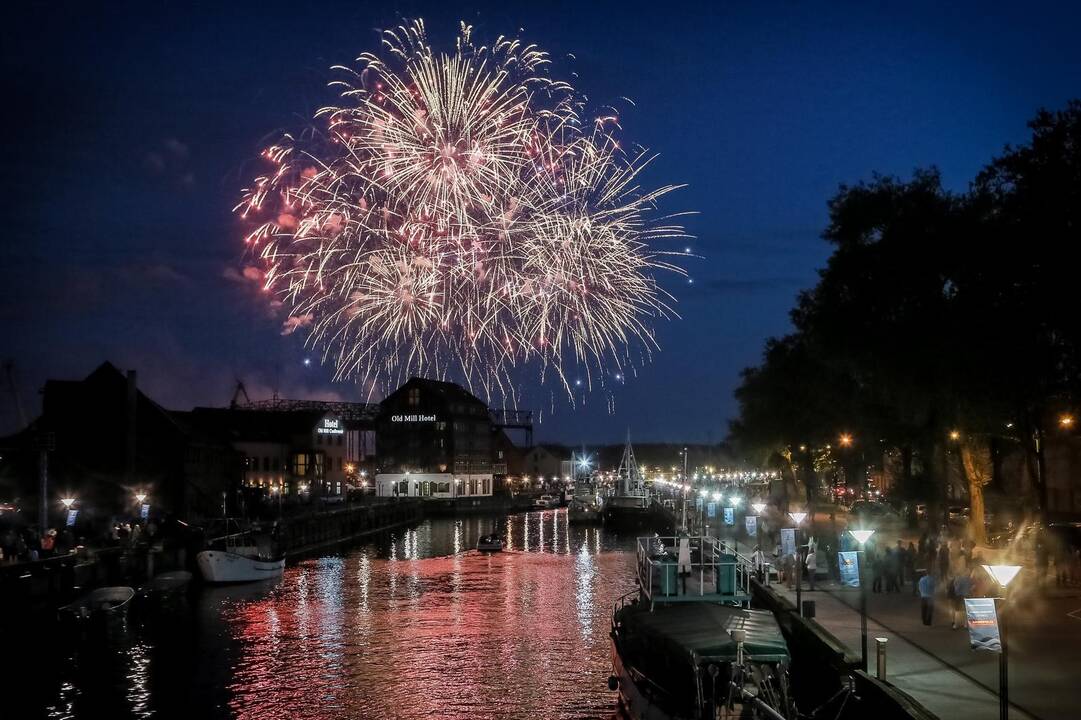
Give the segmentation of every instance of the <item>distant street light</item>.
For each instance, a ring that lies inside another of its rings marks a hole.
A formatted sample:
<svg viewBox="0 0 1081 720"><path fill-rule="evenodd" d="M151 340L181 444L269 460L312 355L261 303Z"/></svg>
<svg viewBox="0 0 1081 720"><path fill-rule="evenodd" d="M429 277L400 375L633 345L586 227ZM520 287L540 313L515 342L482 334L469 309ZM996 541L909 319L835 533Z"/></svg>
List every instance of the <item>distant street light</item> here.
<svg viewBox="0 0 1081 720"><path fill-rule="evenodd" d="M951 430L949 433L950 440L954 441L958 441L961 436L960 432L957 430Z"/></svg>
<svg viewBox="0 0 1081 720"><path fill-rule="evenodd" d="M766 507L767 507L766 503L759 502L751 503L751 506L754 510L756 514L761 514Z"/></svg>
<svg viewBox="0 0 1081 720"><path fill-rule="evenodd" d="M849 532L859 544L860 548L857 552L857 567L859 579L861 598L860 604L861 620L861 656L863 671L867 671L867 595L863 572L865 557L864 547L866 543L874 533L874 530L850 530Z"/></svg>
<svg viewBox="0 0 1081 720"><path fill-rule="evenodd" d="M135 496L137 502L141 505L143 504L147 496L146 493L139 492Z"/></svg>
<svg viewBox="0 0 1081 720"><path fill-rule="evenodd" d="M66 510L70 510L73 504L75 503L76 499L72 497L66 497L59 500L64 506Z"/></svg>
<svg viewBox="0 0 1081 720"><path fill-rule="evenodd" d="M1074 424L1075 420L1073 416L1069 414L1064 414L1060 416L1058 423L1061 427L1065 429L1071 428Z"/></svg>
<svg viewBox="0 0 1081 720"><path fill-rule="evenodd" d="M1005 605L1007 586L1011 583L1021 570L1021 566L1011 565L982 565L983 569L992 577L1002 590L1002 597L994 599L998 618L1000 643L1001 647L999 674L999 694L1000 720L1008 720L1008 653Z"/></svg>
<svg viewBox="0 0 1081 720"><path fill-rule="evenodd" d="M852 435L848 433L842 433L839 438L839 444L843 447L848 447L852 445L854 441Z"/></svg>

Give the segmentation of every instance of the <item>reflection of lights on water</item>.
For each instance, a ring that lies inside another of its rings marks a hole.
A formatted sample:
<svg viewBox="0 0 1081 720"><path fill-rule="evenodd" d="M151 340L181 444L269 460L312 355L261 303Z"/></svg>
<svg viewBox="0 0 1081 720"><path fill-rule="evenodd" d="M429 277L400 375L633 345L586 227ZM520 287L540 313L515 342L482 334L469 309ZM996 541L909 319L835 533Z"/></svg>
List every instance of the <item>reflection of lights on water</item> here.
<svg viewBox="0 0 1081 720"><path fill-rule="evenodd" d="M593 632L592 619L594 608L594 593L593 582L596 572L596 568L594 560L589 553L586 542L583 542L575 562L576 610L580 631L584 640L591 640Z"/></svg>
<svg viewBox="0 0 1081 720"><path fill-rule="evenodd" d="M357 580L360 592L359 605L361 610L369 612L369 587L371 580L371 562L366 552L360 555L358 562Z"/></svg>
<svg viewBox="0 0 1081 720"><path fill-rule="evenodd" d="M138 717L150 717L153 713L149 703L150 699L150 691L148 687L148 673L150 661L149 648L145 643L134 643L127 654L131 666L127 676L130 683L127 695L133 716Z"/></svg>

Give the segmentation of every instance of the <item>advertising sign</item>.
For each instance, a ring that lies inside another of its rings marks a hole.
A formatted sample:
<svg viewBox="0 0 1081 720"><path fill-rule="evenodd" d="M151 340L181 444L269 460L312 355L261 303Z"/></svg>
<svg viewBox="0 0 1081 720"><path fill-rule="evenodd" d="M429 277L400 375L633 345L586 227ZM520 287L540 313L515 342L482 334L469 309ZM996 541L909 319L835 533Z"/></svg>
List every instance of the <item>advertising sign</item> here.
<svg viewBox="0 0 1081 720"><path fill-rule="evenodd" d="M984 650L1001 653L1001 644L997 614L993 598L965 598L965 607L971 648L975 650Z"/></svg>
<svg viewBox="0 0 1081 720"><path fill-rule="evenodd" d="M709 502L707 505L707 515L710 519L716 517L716 504L713 502Z"/></svg>
<svg viewBox="0 0 1081 720"><path fill-rule="evenodd" d="M76 521L77 516L79 511L74 509L70 509L67 514L66 527L73 527Z"/></svg>
<svg viewBox="0 0 1081 720"><path fill-rule="evenodd" d="M782 528L780 532L781 536L782 555L786 557L795 555L795 528Z"/></svg>
<svg viewBox="0 0 1081 720"><path fill-rule="evenodd" d="M838 553L838 562L841 584L845 587L856 588L860 587L859 568L859 564L858 553L854 551L843 551Z"/></svg>
<svg viewBox="0 0 1081 720"><path fill-rule="evenodd" d="M724 524L731 526L735 524L734 515L734 508L730 507L726 507L724 510Z"/></svg>
<svg viewBox="0 0 1081 720"><path fill-rule="evenodd" d="M757 537L757 516L745 516L745 524L747 535L751 537Z"/></svg>

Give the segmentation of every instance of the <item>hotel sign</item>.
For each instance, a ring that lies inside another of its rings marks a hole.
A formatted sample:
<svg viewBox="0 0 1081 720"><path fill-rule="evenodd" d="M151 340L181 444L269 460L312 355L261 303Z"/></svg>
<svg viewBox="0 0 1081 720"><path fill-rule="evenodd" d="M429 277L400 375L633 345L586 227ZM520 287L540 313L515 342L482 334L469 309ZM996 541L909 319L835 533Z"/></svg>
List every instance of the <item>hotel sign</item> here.
<svg viewBox="0 0 1081 720"><path fill-rule="evenodd" d="M341 420L337 419L324 418L321 424L316 429L317 434L330 435L339 435L344 434L344 429L342 426Z"/></svg>
<svg viewBox="0 0 1081 720"><path fill-rule="evenodd" d="M433 414L397 414L391 416L390 420L394 423L425 423L436 422L436 416Z"/></svg>

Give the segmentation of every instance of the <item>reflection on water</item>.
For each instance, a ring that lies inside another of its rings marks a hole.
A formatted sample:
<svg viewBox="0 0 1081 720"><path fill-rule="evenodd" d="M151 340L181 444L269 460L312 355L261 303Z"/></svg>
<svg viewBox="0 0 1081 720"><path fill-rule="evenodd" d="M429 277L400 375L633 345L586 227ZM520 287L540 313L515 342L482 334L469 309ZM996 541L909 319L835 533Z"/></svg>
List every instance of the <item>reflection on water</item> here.
<svg viewBox="0 0 1081 720"><path fill-rule="evenodd" d="M92 651L112 659L110 667L87 660L84 646L47 681L48 717L116 717L309 718L551 717L574 718L612 717L615 695L607 690L609 621L613 600L633 587L633 539L615 537L600 527L569 525L564 509L508 516L435 519L337 555L304 561L287 569L284 578L274 584L205 589L185 616L131 631L121 643ZM484 555L474 549L478 538L497 529L504 535L507 551Z"/></svg>

